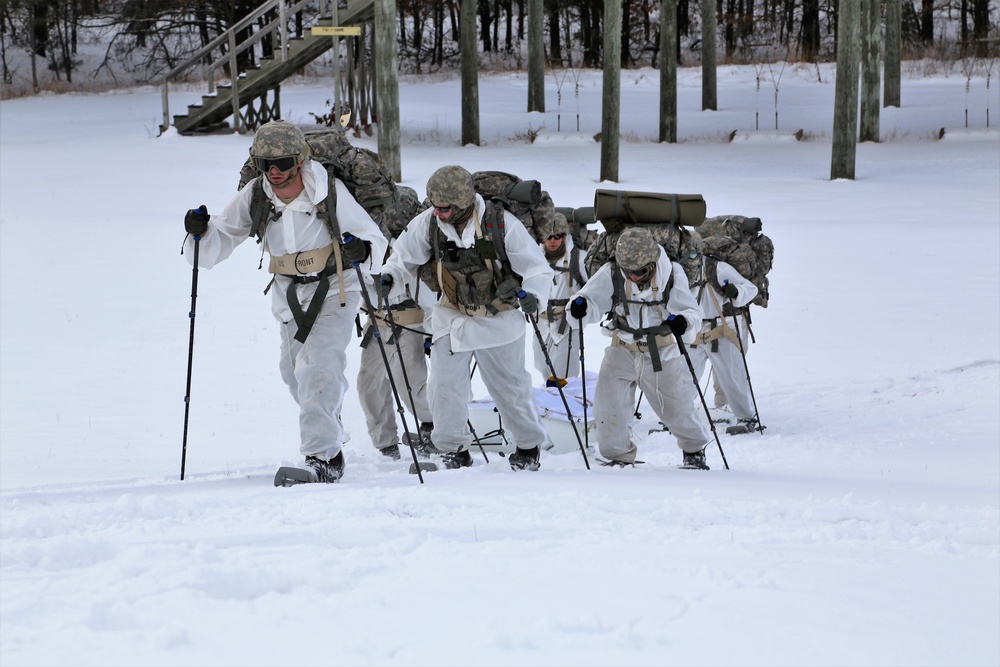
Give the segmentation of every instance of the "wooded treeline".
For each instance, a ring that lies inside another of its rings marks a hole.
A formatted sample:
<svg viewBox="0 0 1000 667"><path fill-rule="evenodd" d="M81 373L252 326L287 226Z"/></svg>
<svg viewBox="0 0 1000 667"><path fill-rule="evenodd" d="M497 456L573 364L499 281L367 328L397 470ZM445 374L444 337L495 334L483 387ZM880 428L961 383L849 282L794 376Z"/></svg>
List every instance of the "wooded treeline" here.
<svg viewBox="0 0 1000 667"><path fill-rule="evenodd" d="M4 81L10 84L15 50L34 54L31 67L45 67L60 80L73 81L81 62L76 54L85 35L99 34L105 53L101 68L128 75L130 80L152 82L258 7L258 0L4 0L0 8L0 47ZM713 0L718 25L716 50L720 63L747 63L777 60L819 62L835 59L837 17L840 0ZM998 9L988 0L902 0L903 57L996 57ZM423 73L458 68L460 39L459 0L398 0L397 25L400 70L404 72ZM603 0L544 0L545 59L549 66L595 68L603 67ZM476 4L481 67L493 69L525 69L527 49L527 0L479 0ZM620 66L626 68L657 65L660 54L658 0L622 0ZM700 63L702 0L677 0L678 64L691 66ZM290 30L302 34L303 12L289 17ZM327 0L317 0L312 15L327 14ZM240 69L253 63L244 60Z"/></svg>

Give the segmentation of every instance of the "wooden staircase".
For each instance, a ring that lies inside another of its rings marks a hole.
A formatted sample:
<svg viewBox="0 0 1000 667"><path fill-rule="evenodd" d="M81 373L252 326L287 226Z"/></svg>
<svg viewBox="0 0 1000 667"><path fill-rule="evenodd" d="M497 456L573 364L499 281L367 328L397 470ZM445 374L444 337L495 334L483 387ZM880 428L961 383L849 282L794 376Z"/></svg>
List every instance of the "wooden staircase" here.
<svg viewBox="0 0 1000 667"><path fill-rule="evenodd" d="M337 39L329 36L312 35L311 27L335 25L331 15L303 17L302 37L287 35L288 18L316 4L310 0L294 3L287 0L268 0L252 13L201 49L165 76L163 83L163 123L160 128L161 134L171 125L182 135L198 134L225 131L252 131L264 123L280 117L280 83L332 48ZM170 117L168 84L197 67L205 68L209 85L208 94L203 95L201 103L189 105L186 113ZM360 26L374 20L374 0L355 0L337 11L336 26ZM215 74L228 68L231 73L237 71L237 57L251 49L261 50L261 45L267 37L273 45L274 56L264 57L255 53L257 65L238 75L235 80L215 86ZM249 26L254 31L241 43L236 43L233 35L246 31ZM213 62L207 62L213 53L218 53L227 42L226 54ZM233 127L226 121L233 118Z"/></svg>

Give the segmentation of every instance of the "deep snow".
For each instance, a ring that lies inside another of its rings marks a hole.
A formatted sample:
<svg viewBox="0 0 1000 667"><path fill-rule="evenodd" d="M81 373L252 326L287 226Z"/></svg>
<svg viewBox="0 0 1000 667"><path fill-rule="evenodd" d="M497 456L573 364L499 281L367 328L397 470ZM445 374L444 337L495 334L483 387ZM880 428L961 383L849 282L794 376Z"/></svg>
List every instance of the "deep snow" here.
<svg viewBox="0 0 1000 667"><path fill-rule="evenodd" d="M98 95L44 95L0 103L0 664L17 665L425 664L430 665L998 665L1000 657L1000 133L985 122L1000 123L999 86L951 73L903 80L903 108L882 110L882 143L858 145L856 181L829 180L834 71L789 65L780 69L779 132L774 132L774 86L766 77L758 94L754 68L723 68L719 74L719 112L701 112L698 70L683 70L680 83L680 144L656 144L658 71L624 71L620 183L599 183L600 72L572 76L547 78L547 112L527 114L522 75L482 76L480 87L483 147L461 147L458 81L404 80L402 87L403 179L423 196L426 177L444 163L509 171L540 180L559 206L588 206L597 187L704 194L710 214L759 215L777 247L770 308L753 313L757 341L747 358L766 435L720 436L731 470L725 471L713 442L708 473L675 470L681 456L669 434L643 436L637 469L585 468L580 452L545 456L539 473L515 475L497 455L469 469L428 474L424 485L371 447L355 395L345 403L347 474L341 485L275 489L270 481L277 465L297 462L297 412L277 374L277 337L255 243L242 246L227 263L199 275L186 480L179 481L192 271L180 253L183 211L200 203L217 212L234 192L250 136L156 137L161 93L151 87ZM285 117L305 124L331 94L322 84L298 83L281 91ZM597 371L607 339L592 327L586 334L588 370ZM177 110L201 91L174 95ZM647 408L638 434L656 424ZM355 340L348 377L358 370Z"/></svg>

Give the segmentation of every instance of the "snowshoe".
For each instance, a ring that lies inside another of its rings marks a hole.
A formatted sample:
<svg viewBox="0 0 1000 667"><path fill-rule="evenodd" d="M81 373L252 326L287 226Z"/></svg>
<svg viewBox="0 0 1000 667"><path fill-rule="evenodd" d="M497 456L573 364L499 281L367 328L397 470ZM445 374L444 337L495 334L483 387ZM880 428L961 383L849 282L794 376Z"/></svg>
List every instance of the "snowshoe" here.
<svg viewBox="0 0 1000 667"><path fill-rule="evenodd" d="M510 455L508 460L510 465L513 470L524 470L537 471L540 467L540 450L538 446L529 449L516 448L514 452Z"/></svg>
<svg viewBox="0 0 1000 667"><path fill-rule="evenodd" d="M762 430L767 427L760 426L756 418L750 418L748 419L739 419L735 425L726 428L726 433L729 435L734 435L745 434L757 430Z"/></svg>
<svg viewBox="0 0 1000 667"><path fill-rule="evenodd" d="M326 461L315 456L306 456L306 467L280 467L276 473L273 484L277 487L285 487L308 483L337 483L343 475L344 463L342 450L333 459Z"/></svg>
<svg viewBox="0 0 1000 667"><path fill-rule="evenodd" d="M379 453L388 458L395 460L400 460L401 456L400 451L398 444L394 444L390 445L390 446L379 449Z"/></svg>
<svg viewBox="0 0 1000 667"><path fill-rule="evenodd" d="M683 457L683 462L680 468L683 469L710 470L706 460L704 449L696 452L684 452Z"/></svg>
<svg viewBox="0 0 1000 667"><path fill-rule="evenodd" d="M635 465L643 464L646 462L639 460L635 460L631 462L622 461L597 457L596 460L600 465L607 467L619 467L617 468L635 467Z"/></svg>

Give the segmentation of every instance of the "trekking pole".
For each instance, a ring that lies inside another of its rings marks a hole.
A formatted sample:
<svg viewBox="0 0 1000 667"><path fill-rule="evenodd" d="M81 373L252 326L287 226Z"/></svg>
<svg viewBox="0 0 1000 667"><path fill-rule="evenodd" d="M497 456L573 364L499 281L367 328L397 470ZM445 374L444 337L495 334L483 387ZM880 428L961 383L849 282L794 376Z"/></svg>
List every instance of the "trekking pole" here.
<svg viewBox="0 0 1000 667"><path fill-rule="evenodd" d="M467 426L472 434L475 442L479 448L484 458L484 461L488 464L489 460L480 438L472 424L471 418L467 418ZM473 361L469 375L470 383L474 375L478 364L477 359L473 358ZM503 456L502 451L500 456Z"/></svg>
<svg viewBox="0 0 1000 667"><path fill-rule="evenodd" d="M584 348L584 330L582 321L581 320L579 331L579 353L582 384L582 394L584 415L583 417L584 431L585 449L589 449L588 407L587 394L587 382L585 361Z"/></svg>
<svg viewBox="0 0 1000 667"><path fill-rule="evenodd" d="M679 350L685 359L704 410L722 458L726 470L730 470L716 430L715 425L712 421L708 406L703 392L701 389L694 367L687 350L680 336L675 335L674 337ZM676 316L670 315L668 320Z"/></svg>
<svg viewBox="0 0 1000 667"><path fill-rule="evenodd" d="M390 368L389 362L376 320L375 319L374 336L378 344L395 402L403 424L404 432L408 432L404 408ZM359 280L362 296L370 313L375 313L360 266L360 262L352 262ZM424 483L422 471L413 443L407 438L413 461L420 483ZM387 318L390 322L390 326L394 327L391 314L391 309L387 308ZM349 242L355 237L345 235L345 242Z"/></svg>
<svg viewBox="0 0 1000 667"><path fill-rule="evenodd" d="M590 470L589 462L583 442L578 430L571 410L562 387L556 382L556 387L561 398L571 425L577 438L581 453L585 462L586 468ZM555 370L537 323L537 316L531 315L527 315L527 319L531 324L543 354L547 366L552 376L557 377ZM517 294L519 298L523 298L525 293L523 290Z"/></svg>
<svg viewBox="0 0 1000 667"><path fill-rule="evenodd" d="M640 390L638 398L636 402L636 406L633 415L638 420L642 420L642 415L639 411L639 407L643 396L643 392L644 391Z"/></svg>
<svg viewBox="0 0 1000 667"><path fill-rule="evenodd" d="M755 418L757 422L757 430L762 436L764 428L761 422L749 371L739 325L738 320L739 315L730 298L728 302L734 313L733 317L736 336L739 344L739 348L745 371L749 389L755 412Z"/></svg>
<svg viewBox="0 0 1000 667"><path fill-rule="evenodd" d="M194 341L199 260L200 235L194 235L194 251L191 296L191 305L189 313L190 324L189 345L187 367L186 390L184 401L185 405L183 429L181 469L180 470L180 478L183 482L185 476L186 456L189 417Z"/></svg>

